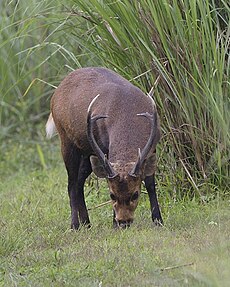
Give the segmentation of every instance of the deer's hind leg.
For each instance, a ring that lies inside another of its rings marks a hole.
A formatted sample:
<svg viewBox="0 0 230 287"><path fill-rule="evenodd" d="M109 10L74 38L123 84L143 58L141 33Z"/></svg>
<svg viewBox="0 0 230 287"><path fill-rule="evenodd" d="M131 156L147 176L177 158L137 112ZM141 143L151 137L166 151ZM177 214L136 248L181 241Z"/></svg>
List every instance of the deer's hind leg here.
<svg viewBox="0 0 230 287"><path fill-rule="evenodd" d="M79 217L81 224L85 225L90 226L90 222L84 196L84 185L87 178L91 173L92 171L91 163L90 162L89 157L86 157L82 156L79 170L78 179L77 198L78 205Z"/></svg>
<svg viewBox="0 0 230 287"><path fill-rule="evenodd" d="M78 215L79 211L78 204L78 199L77 192L78 186L77 184L79 171L81 160L81 154L80 152L74 144L67 138L61 138L61 149L63 158L66 168L68 176L68 193L70 202L71 212L71 228L74 229L78 229L79 227L79 220Z"/></svg>

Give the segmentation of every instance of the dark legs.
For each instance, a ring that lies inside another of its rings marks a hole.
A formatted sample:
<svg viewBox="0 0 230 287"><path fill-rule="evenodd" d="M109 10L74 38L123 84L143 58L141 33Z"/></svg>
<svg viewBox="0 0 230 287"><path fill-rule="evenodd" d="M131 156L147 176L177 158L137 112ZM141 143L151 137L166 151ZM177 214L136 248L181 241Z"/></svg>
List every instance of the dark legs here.
<svg viewBox="0 0 230 287"><path fill-rule="evenodd" d="M144 181L149 196L151 211L152 218L153 222L157 225L162 225L163 223L157 199L157 197L155 189L155 180L154 175L150 176L147 176Z"/></svg>
<svg viewBox="0 0 230 287"><path fill-rule="evenodd" d="M66 167L68 175L68 192L70 201L71 213L71 228L78 229L81 221L82 224L88 224L90 223L84 197L84 184L86 179L91 172L91 166L90 162L88 158L83 158L76 146L70 142L66 142L62 142L62 153L63 157ZM80 222L79 221L80 218Z"/></svg>
<svg viewBox="0 0 230 287"><path fill-rule="evenodd" d="M92 171L91 164L89 158L84 158L83 156L81 160L80 167L78 177L78 182L77 199L78 203L79 217L82 224L90 226L90 222L87 209L86 206L84 196L84 187L85 181Z"/></svg>

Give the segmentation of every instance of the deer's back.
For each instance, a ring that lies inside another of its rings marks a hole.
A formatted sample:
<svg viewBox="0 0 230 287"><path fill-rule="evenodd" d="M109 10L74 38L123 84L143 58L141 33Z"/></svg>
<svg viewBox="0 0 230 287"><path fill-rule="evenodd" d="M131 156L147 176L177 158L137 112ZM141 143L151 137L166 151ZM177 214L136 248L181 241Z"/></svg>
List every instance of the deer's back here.
<svg viewBox="0 0 230 287"><path fill-rule="evenodd" d="M56 90L51 101L51 108L54 120L58 131L61 137L67 135L81 150L90 151L90 146L88 142L86 133L87 127L87 110L90 103L95 96L101 94L95 104L93 110L93 114L98 115L108 115L108 119L98 121L97 128L97 135L96 137L106 152L106 146L112 138L117 142L121 141L128 142L136 141L135 145L141 148L148 139L150 126L144 119L140 119L136 114L146 112L152 113L156 112L150 99L143 92L128 81L117 74L105 68L82 68L71 73L64 79ZM135 133L142 133L138 140Z"/></svg>

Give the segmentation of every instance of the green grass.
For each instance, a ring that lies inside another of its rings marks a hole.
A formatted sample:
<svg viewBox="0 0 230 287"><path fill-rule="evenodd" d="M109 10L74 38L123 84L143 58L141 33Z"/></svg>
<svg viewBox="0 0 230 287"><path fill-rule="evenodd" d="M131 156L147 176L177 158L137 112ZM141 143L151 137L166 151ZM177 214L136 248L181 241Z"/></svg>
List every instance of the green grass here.
<svg viewBox="0 0 230 287"><path fill-rule="evenodd" d="M97 1L67 1L25 1L1 1L0 8L0 157L0 286L206 286L230 286L230 239L229 154L229 32L229 5L227 1L149 1ZM70 231L70 210L66 188L67 178L60 154L58 140L47 141L44 137L44 124L49 111L49 100L54 88L67 73L79 66L106 66L118 72L146 92L153 86L162 128L162 139L158 147L157 188L165 226L161 228L154 228L151 223L147 194L142 194L133 226L129 230L117 231L112 230L112 211L109 205L98 208L94 207L110 198L105 182L91 178L86 187L86 198L92 224L91 230L83 228L77 232ZM160 74L160 82L155 83Z"/></svg>
<svg viewBox="0 0 230 287"><path fill-rule="evenodd" d="M34 136L34 126L40 123L49 114L49 100L55 86L59 84L60 80L71 71L82 66L103 66L115 70L147 93L153 87L154 95L161 121L162 133L160 166L167 166L164 174L168 175L171 181L177 181L175 170L179 170L180 180L185 187L183 192L198 193L201 185L205 190L227 189L229 185L229 152L230 148L229 93L229 43L230 27L229 23L230 7L226 0L198 1L163 1L159 0L121 1L78 0L28 1L18 1L3 1L0 8L0 70L1 74L0 89L0 140L3 141L7 138L14 138L14 134L21 130L28 131Z"/></svg>
<svg viewBox="0 0 230 287"><path fill-rule="evenodd" d="M92 224L92 229L83 228L76 232L70 230L70 210L66 188L67 178L61 158L57 141L46 142L41 139L40 147L46 161L46 168L42 162L35 144L19 145L16 150L16 144L5 147L4 154L1 160L0 206L1 213L0 218L0 286L179 286L227 286L230 279L230 202L227 196L224 201L216 192L214 199L201 202L198 197L191 200L179 196L173 199L159 177L158 184L158 193L165 224L162 228L153 227L151 223L147 194L142 194L136 214L134 225L128 230L116 231L112 229L112 211L110 205L99 208L94 207L110 198L105 182L92 179L86 185L86 198Z"/></svg>
<svg viewBox="0 0 230 287"><path fill-rule="evenodd" d="M170 142L169 148L174 154L174 166L186 170L186 177L190 179L193 189L205 182L223 186L227 183L229 176L229 152L230 136L229 131L230 125L229 116L229 55L228 51L230 27L229 22L230 8L226 1L163 1L159 0L153 1L101 1L95 0L89 1L73 0L75 17L71 18L72 29L81 45L91 50L100 60L103 65L114 69L147 92L152 88L161 119L163 138ZM85 23L80 33L77 24L80 17L84 18ZM171 161L171 157L167 157L167 161Z"/></svg>

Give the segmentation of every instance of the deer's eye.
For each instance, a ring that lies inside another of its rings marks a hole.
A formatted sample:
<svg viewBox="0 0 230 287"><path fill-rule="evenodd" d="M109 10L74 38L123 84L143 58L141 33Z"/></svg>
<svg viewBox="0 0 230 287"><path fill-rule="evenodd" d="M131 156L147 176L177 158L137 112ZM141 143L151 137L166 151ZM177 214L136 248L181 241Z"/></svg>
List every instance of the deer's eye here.
<svg viewBox="0 0 230 287"><path fill-rule="evenodd" d="M116 201L116 196L112 193L110 193L110 198L114 201Z"/></svg>
<svg viewBox="0 0 230 287"><path fill-rule="evenodd" d="M138 191L137 191L132 195L131 200L134 201L138 199L139 195Z"/></svg>

